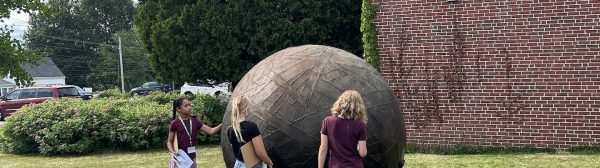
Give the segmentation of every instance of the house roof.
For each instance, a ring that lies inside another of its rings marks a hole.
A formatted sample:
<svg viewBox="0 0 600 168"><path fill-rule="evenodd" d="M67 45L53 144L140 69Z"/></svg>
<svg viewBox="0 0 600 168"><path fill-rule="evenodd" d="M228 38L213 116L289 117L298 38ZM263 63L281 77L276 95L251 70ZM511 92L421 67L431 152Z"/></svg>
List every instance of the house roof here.
<svg viewBox="0 0 600 168"><path fill-rule="evenodd" d="M33 64L29 63L23 64L20 66L25 70L26 70L31 77L65 77L65 76L62 72L56 65L49 57L45 57L40 61L38 61L38 64Z"/></svg>

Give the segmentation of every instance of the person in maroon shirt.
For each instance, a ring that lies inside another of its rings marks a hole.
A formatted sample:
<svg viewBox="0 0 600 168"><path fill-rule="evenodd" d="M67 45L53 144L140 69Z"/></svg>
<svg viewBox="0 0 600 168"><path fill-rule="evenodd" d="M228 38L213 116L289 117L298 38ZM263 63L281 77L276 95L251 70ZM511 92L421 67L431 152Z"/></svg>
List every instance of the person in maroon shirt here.
<svg viewBox="0 0 600 168"><path fill-rule="evenodd" d="M170 125L167 144L168 149L173 156L177 156L177 152L174 146L175 136L177 136L177 142L178 148L184 151L194 162L192 168L197 168L196 157L196 151L197 139L198 131L201 130L206 133L210 135L214 134L220 131L222 125L220 124L214 128L204 125L202 121L195 117L191 116L191 106L189 100L180 98L173 101L173 119ZM170 167L174 167L176 165L171 162ZM176 118L176 113L179 113L180 117Z"/></svg>
<svg viewBox="0 0 600 168"><path fill-rule="evenodd" d="M365 107L362 99L359 93L353 90L348 90L343 93L333 105L332 110L332 115L327 117L323 120L320 133L321 133L321 141L318 156L318 168L324 168L327 151L330 151L330 156L328 166L330 168L360 168L364 167L361 159L367 155L366 140L366 125L367 119Z"/></svg>

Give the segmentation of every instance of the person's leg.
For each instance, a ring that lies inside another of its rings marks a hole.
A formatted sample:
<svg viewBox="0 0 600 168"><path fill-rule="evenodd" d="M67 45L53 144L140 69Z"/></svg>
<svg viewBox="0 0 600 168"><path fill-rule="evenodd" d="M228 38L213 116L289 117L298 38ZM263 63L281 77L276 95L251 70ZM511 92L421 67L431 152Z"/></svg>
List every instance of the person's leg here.
<svg viewBox="0 0 600 168"><path fill-rule="evenodd" d="M234 168L245 168L245 164L242 162L236 159L236 161L234 165Z"/></svg>
<svg viewBox="0 0 600 168"><path fill-rule="evenodd" d="M175 161L172 159L169 161L169 168L177 168Z"/></svg>
<svg viewBox="0 0 600 168"><path fill-rule="evenodd" d="M197 167L197 163L196 159L193 159L193 163L191 167L192 168L197 168L198 166Z"/></svg>

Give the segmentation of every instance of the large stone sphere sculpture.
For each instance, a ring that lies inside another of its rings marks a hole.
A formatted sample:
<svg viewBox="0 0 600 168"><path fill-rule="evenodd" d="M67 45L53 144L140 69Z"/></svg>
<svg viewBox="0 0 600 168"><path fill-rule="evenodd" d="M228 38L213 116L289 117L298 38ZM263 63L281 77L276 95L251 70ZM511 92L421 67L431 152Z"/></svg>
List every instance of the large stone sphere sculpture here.
<svg viewBox="0 0 600 168"><path fill-rule="evenodd" d="M404 122L398 103L393 92L374 68L358 57L348 52L332 47L316 45L305 45L285 49L273 54L256 65L244 76L233 92L232 97L243 95L249 98L252 104L252 113L245 119L256 123L262 135L267 153L274 162L276 167L291 167L306 168L317 167L317 158L320 141L320 131L322 119L331 114L330 109L339 96L346 90L356 90L361 94L366 106L368 118L367 129L367 138L368 154L363 160L365 167L375 167L380 168L397 167L403 158L403 152L406 145ZM225 113L221 133L221 143L225 162L228 167L233 167L235 160L230 143L226 135L227 129L230 125L231 101Z"/></svg>

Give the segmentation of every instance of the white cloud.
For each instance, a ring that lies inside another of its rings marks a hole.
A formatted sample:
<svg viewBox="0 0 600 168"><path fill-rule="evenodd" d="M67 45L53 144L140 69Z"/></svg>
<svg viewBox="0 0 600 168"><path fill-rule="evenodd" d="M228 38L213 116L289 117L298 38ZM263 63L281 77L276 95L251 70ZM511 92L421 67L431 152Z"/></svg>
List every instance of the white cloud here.
<svg viewBox="0 0 600 168"><path fill-rule="evenodd" d="M0 21L0 26L4 27L6 25L11 29L15 31L11 33L11 37L22 41L24 32L28 29L29 23L28 24L29 20L30 17L28 13L22 13L24 12L19 13L16 11L11 11L11 14L9 18L3 18L1 19L5 22L1 23Z"/></svg>

